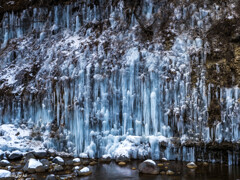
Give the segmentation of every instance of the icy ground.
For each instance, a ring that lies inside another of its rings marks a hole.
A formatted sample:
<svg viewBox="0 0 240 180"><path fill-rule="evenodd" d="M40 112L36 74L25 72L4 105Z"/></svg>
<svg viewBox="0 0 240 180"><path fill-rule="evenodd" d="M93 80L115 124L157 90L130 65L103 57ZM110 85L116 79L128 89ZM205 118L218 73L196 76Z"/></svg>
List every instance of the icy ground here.
<svg viewBox="0 0 240 180"><path fill-rule="evenodd" d="M19 127L18 128L12 124L2 124L4 125L0 125L0 149L4 151L10 151L19 150L23 152L29 151L36 150L44 149L43 142L38 140L34 140L33 137L31 137L32 130L28 129L26 126L22 125ZM47 139L47 137L46 135L42 135L43 139Z"/></svg>

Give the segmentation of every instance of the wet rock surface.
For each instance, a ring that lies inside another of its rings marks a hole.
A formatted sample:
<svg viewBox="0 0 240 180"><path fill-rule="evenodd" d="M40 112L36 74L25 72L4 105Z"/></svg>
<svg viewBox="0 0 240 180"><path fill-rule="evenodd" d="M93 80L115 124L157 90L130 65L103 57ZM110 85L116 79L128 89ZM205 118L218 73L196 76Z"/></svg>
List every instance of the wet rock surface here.
<svg viewBox="0 0 240 180"><path fill-rule="evenodd" d="M14 152L10 153L8 159L13 160L17 160L22 158L23 156L22 152L18 151L12 151Z"/></svg>
<svg viewBox="0 0 240 180"><path fill-rule="evenodd" d="M138 168L140 173L149 174L158 174L159 172L159 171L155 162L151 160L146 160L140 164Z"/></svg>
<svg viewBox="0 0 240 180"><path fill-rule="evenodd" d="M67 164L62 165L56 164L48 160L46 156L45 159L36 159L30 158L26 164L25 164L23 160L13 160L9 161L11 164L11 171L1 168L10 168L0 166L0 171L14 179L15 178L24 178L45 180L46 179L62 179L66 178L79 179L82 177L85 177L85 179L95 179L96 177L102 179L107 179L112 178L123 179L130 178L143 180L151 178L164 179L181 179L185 178L190 179L200 179L208 177L214 177L221 180L239 178L240 174L237 166L228 166L225 164L214 164L208 163L207 167L205 162L196 162L194 163L197 167L198 168L190 169L187 167L194 164L193 163L168 161L154 161L149 159L144 161L136 161L132 160L128 162L123 166L119 166L119 163L114 160L107 164L98 159L93 160L89 159L78 159L77 158L77 162L82 161L80 162L88 161L89 163L94 162L94 164L76 166ZM66 162L71 160L71 162L76 161L76 159L72 158L61 158ZM222 172L218 172L218 168L222 168ZM230 167L232 171L228 171ZM161 166L157 165L161 163ZM138 166L138 169L134 168ZM107 173L105 172L107 167ZM57 156L53 157L56 158Z"/></svg>

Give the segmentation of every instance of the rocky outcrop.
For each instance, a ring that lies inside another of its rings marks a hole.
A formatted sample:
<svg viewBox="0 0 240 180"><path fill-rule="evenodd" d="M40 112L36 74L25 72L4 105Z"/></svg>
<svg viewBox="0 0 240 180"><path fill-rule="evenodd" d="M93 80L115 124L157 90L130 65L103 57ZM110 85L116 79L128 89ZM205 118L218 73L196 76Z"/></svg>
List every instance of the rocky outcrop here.
<svg viewBox="0 0 240 180"><path fill-rule="evenodd" d="M146 160L140 164L138 168L138 169L140 173L149 174L159 174L159 171L155 162L151 160Z"/></svg>

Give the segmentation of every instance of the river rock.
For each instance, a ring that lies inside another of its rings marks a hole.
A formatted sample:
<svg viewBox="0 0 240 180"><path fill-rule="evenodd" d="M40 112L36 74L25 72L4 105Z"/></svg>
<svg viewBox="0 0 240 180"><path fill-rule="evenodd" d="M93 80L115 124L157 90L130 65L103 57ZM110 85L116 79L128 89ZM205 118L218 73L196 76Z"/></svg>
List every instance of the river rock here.
<svg viewBox="0 0 240 180"><path fill-rule="evenodd" d="M7 160L1 160L0 162L0 166L3 167L10 166L12 164Z"/></svg>
<svg viewBox="0 0 240 180"><path fill-rule="evenodd" d="M46 170L49 168L50 162L46 159L41 159L40 161L43 165Z"/></svg>
<svg viewBox="0 0 240 180"><path fill-rule="evenodd" d="M73 164L74 166L78 166L82 163L81 162L80 158L74 158L73 160Z"/></svg>
<svg viewBox="0 0 240 180"><path fill-rule="evenodd" d="M164 162L166 162L168 160L165 158L160 159Z"/></svg>
<svg viewBox="0 0 240 180"><path fill-rule="evenodd" d="M166 175L174 175L174 172L170 170L169 169L166 173Z"/></svg>
<svg viewBox="0 0 240 180"><path fill-rule="evenodd" d="M56 156L56 151L53 149L48 149L48 151L47 151L50 156Z"/></svg>
<svg viewBox="0 0 240 180"><path fill-rule="evenodd" d="M59 156L55 157L52 161L52 162L60 165L64 165L64 160Z"/></svg>
<svg viewBox="0 0 240 180"><path fill-rule="evenodd" d="M47 176L46 180L56 180L56 176L53 174L51 174Z"/></svg>
<svg viewBox="0 0 240 180"><path fill-rule="evenodd" d="M147 159L149 160L146 160L140 164L138 168L140 173L149 174L158 174L158 169L156 164L153 160Z"/></svg>
<svg viewBox="0 0 240 180"><path fill-rule="evenodd" d="M118 165L121 166L125 166L126 164L126 162L119 162Z"/></svg>
<svg viewBox="0 0 240 180"><path fill-rule="evenodd" d="M56 163L53 167L53 171L59 172L64 170L62 166L57 164Z"/></svg>
<svg viewBox="0 0 240 180"><path fill-rule="evenodd" d="M81 176L87 176L91 174L92 173L88 167L84 167L84 168L79 171L78 170L78 175Z"/></svg>
<svg viewBox="0 0 240 180"><path fill-rule="evenodd" d="M197 165L193 162L191 162L187 164L187 167L191 169L197 168Z"/></svg>
<svg viewBox="0 0 240 180"><path fill-rule="evenodd" d="M74 165L73 160L66 160L65 163L66 166L73 166Z"/></svg>
<svg viewBox="0 0 240 180"><path fill-rule="evenodd" d="M38 160L32 158L28 160L28 161L23 168L23 171L26 172L31 173L40 172L44 172L45 170L45 169L42 163Z"/></svg>
<svg viewBox="0 0 240 180"><path fill-rule="evenodd" d="M48 157L47 156L47 151L45 150L36 150L38 151L34 151L33 153L36 158L40 158L40 159Z"/></svg>
<svg viewBox="0 0 240 180"><path fill-rule="evenodd" d="M35 157L33 153L31 152L29 152L25 154L24 157L24 163L27 163L28 160L32 158L35 159Z"/></svg>
<svg viewBox="0 0 240 180"><path fill-rule="evenodd" d="M8 159L13 160L17 160L22 158L23 157L23 153L18 150L14 151L13 152L9 154Z"/></svg>
<svg viewBox="0 0 240 180"><path fill-rule="evenodd" d="M11 172L6 170L0 169L0 179L11 179Z"/></svg>
<svg viewBox="0 0 240 180"><path fill-rule="evenodd" d="M208 163L207 162L203 162L203 166L208 166Z"/></svg>
<svg viewBox="0 0 240 180"><path fill-rule="evenodd" d="M103 155L102 158L99 159L99 162L106 163L110 163L111 161L111 156L107 154L108 155Z"/></svg>

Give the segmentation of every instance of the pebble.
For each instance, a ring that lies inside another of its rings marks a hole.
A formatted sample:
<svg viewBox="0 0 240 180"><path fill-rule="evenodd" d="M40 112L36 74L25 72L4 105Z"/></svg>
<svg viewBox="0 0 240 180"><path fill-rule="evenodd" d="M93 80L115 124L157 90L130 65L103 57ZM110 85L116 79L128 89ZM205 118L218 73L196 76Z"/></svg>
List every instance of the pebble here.
<svg viewBox="0 0 240 180"><path fill-rule="evenodd" d="M126 162L119 162L118 165L121 166L125 166L126 164Z"/></svg>
<svg viewBox="0 0 240 180"><path fill-rule="evenodd" d="M169 169L166 173L166 175L174 175L174 172L170 170Z"/></svg>
<svg viewBox="0 0 240 180"><path fill-rule="evenodd" d="M156 164L160 167L164 166L164 164L160 163Z"/></svg>
<svg viewBox="0 0 240 180"><path fill-rule="evenodd" d="M208 163L207 162L203 162L203 166L208 166Z"/></svg>
<svg viewBox="0 0 240 180"><path fill-rule="evenodd" d="M187 164L187 167L191 169L197 168L197 165L193 162L191 162Z"/></svg>
<svg viewBox="0 0 240 180"><path fill-rule="evenodd" d="M165 175L166 174L165 171L161 171L160 173L161 175Z"/></svg>
<svg viewBox="0 0 240 180"><path fill-rule="evenodd" d="M92 167L93 166L97 164L97 162L95 161L93 161L89 163Z"/></svg>

